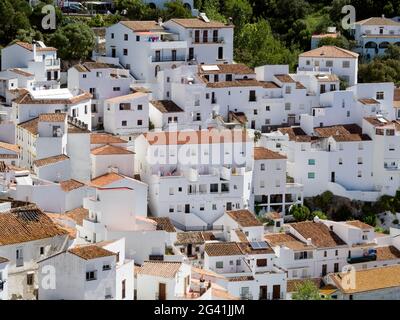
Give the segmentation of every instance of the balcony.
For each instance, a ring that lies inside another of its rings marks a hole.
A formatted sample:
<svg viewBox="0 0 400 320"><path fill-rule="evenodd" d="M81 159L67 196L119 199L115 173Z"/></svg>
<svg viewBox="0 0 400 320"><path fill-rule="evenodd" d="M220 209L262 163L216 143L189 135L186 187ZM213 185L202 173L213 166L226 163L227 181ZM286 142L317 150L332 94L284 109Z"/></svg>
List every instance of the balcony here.
<svg viewBox="0 0 400 320"><path fill-rule="evenodd" d="M224 43L224 39L223 37L219 37L215 38L213 37L211 38L205 38L207 39L201 38L196 38L192 39L192 44L220 44Z"/></svg>
<svg viewBox="0 0 400 320"><path fill-rule="evenodd" d="M371 248L362 256L355 257L351 257L347 258L347 261L349 264L362 263L373 261L376 261L377 257L376 254L376 250Z"/></svg>
<svg viewBox="0 0 400 320"><path fill-rule="evenodd" d="M59 68L60 66L60 59L47 59L46 58L45 63L46 68Z"/></svg>
<svg viewBox="0 0 400 320"><path fill-rule="evenodd" d="M183 55L179 55L175 56L171 56L151 57L151 62L155 63L162 62L182 62L186 61L186 57Z"/></svg>

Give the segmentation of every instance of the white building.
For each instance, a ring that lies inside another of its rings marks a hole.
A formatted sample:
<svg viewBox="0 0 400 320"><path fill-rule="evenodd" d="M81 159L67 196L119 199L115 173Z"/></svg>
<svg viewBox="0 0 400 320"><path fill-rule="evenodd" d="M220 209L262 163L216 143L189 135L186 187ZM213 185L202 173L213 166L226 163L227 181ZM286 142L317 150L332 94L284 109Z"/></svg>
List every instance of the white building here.
<svg viewBox="0 0 400 320"><path fill-rule="evenodd" d="M192 230L207 228L227 210L247 208L250 204L252 169L252 154L253 142L244 130L204 130L200 131L160 132L151 132L138 137L135 143L137 166L142 180L149 185L149 207L154 216L164 216L168 217L181 228Z"/></svg>
<svg viewBox="0 0 400 320"><path fill-rule="evenodd" d="M368 60L373 58L379 55L383 55L390 44L396 45L400 45L400 22L387 18L383 14L382 17L373 17L355 22L354 36L357 46L355 50Z"/></svg>
<svg viewBox="0 0 400 320"><path fill-rule="evenodd" d="M187 124L185 120L186 119L186 115L182 109L175 103L171 100L152 100L149 104L149 119L154 126L154 129L163 131L170 129L181 129L185 128Z"/></svg>
<svg viewBox="0 0 400 320"><path fill-rule="evenodd" d="M34 75L33 89L58 89L60 86L60 60L57 56L57 49L52 47L46 47L43 43L39 41L33 44L22 42L19 41L2 49L2 60L1 69L4 70L12 68L19 68L26 72Z"/></svg>
<svg viewBox="0 0 400 320"><path fill-rule="evenodd" d="M0 300L8 300L8 268L9 260L5 258L1 257L0 258Z"/></svg>
<svg viewBox="0 0 400 320"><path fill-rule="evenodd" d="M131 94L112 98L105 100L104 105L104 131L117 135L127 136L131 134L148 132L149 126L149 102L147 93L138 92Z"/></svg>
<svg viewBox="0 0 400 320"><path fill-rule="evenodd" d="M305 52L299 55L298 68L298 72L307 71L330 71L346 81L349 86L351 86L357 83L358 65L358 54L335 46L324 46Z"/></svg>
<svg viewBox="0 0 400 320"><path fill-rule="evenodd" d="M100 62L85 62L74 66L68 70L68 88L72 91L79 89L92 93L91 109L92 117L92 129L102 128L104 124L104 100L122 95L126 95L130 93L130 86L133 79L132 78L128 70L124 69L119 65L98 61Z"/></svg>
<svg viewBox="0 0 400 320"><path fill-rule="evenodd" d="M100 243L96 245L80 245L58 253L40 261L39 262L39 300L133 300L134 296L134 265L133 260L125 259L124 239L104 243ZM53 283L46 282L46 276L49 277L48 272L49 268L54 268L56 275Z"/></svg>
<svg viewBox="0 0 400 320"><path fill-rule="evenodd" d="M0 230L0 256L9 260L8 271L8 298L13 299L35 299L37 296L38 284L37 261L48 256L52 255L67 246L69 241L67 233L63 230L55 225L47 216L36 207L29 206L14 209L0 214L0 223L2 227Z"/></svg>
<svg viewBox="0 0 400 320"><path fill-rule="evenodd" d="M231 63L233 58L233 26L201 18L192 18L190 19L172 19L164 23L160 21L124 21L107 28L106 39L106 52L108 57L118 57L122 65L129 70L135 79L147 82L154 82L159 71L176 67L191 61L198 63L221 63L226 62Z"/></svg>

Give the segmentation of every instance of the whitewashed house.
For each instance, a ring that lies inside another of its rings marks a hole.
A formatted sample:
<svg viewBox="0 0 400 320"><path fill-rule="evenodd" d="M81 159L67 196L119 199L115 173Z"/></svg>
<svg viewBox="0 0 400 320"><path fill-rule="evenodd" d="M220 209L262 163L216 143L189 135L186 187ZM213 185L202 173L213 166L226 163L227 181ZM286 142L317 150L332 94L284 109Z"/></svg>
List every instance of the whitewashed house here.
<svg viewBox="0 0 400 320"><path fill-rule="evenodd" d="M85 62L74 66L68 70L68 87L71 91L79 89L92 93L92 100L90 105L92 116L92 129L102 128L104 124L104 100L115 97L129 94L131 90L130 87L132 80L128 70L124 69L119 65L97 61L95 62Z"/></svg>
<svg viewBox="0 0 400 320"><path fill-rule="evenodd" d="M68 246L69 239L66 231L58 227L42 212L36 206L29 206L12 209L11 211L0 213L0 223L2 227L0 230L0 255L9 260L8 271L8 298L13 299L35 299L37 296L38 284L37 261L51 255Z"/></svg>
<svg viewBox="0 0 400 320"><path fill-rule="evenodd" d="M137 92L132 94L111 98L104 101L104 127L105 131L115 135L127 136L131 134L147 132L149 129L149 102L147 93Z"/></svg>
<svg viewBox="0 0 400 320"><path fill-rule="evenodd" d="M324 46L299 54L298 65L298 73L305 71L329 71L346 81L349 86L351 86L357 83L358 65L358 54L348 50L334 46Z"/></svg>
<svg viewBox="0 0 400 320"><path fill-rule="evenodd" d="M8 268L9 260L3 257L0 257L0 300L8 300Z"/></svg>
<svg viewBox="0 0 400 320"><path fill-rule="evenodd" d="M133 260L125 259L124 239L93 245L82 245L76 246L39 261L39 300L133 300L134 294L134 265ZM54 282L46 281L46 277L51 277L51 270L54 270L55 276Z"/></svg>
<svg viewBox="0 0 400 320"><path fill-rule="evenodd" d="M60 86L60 60L57 56L57 49L52 47L48 47L42 42L38 41L32 44L24 42L18 41L2 49L2 60L1 69L4 70L12 68L19 68L28 73L34 74L34 89L58 89Z"/></svg>

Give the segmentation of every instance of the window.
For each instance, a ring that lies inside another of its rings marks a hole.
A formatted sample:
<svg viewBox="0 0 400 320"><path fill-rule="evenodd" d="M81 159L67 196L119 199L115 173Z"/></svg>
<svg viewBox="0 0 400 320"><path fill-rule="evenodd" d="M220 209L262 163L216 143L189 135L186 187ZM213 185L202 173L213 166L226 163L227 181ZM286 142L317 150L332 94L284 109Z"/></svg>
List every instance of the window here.
<svg viewBox="0 0 400 320"><path fill-rule="evenodd" d="M327 251L324 251L324 257L327 257Z"/></svg>
<svg viewBox="0 0 400 320"><path fill-rule="evenodd" d="M128 55L128 49L123 49L123 55L126 56Z"/></svg>
<svg viewBox="0 0 400 320"><path fill-rule="evenodd" d="M315 179L315 173L313 172L308 172L308 179Z"/></svg>
<svg viewBox="0 0 400 320"><path fill-rule="evenodd" d="M338 250L335 250L335 256L338 256Z"/></svg>
<svg viewBox="0 0 400 320"><path fill-rule="evenodd" d="M376 99L379 100L383 100L384 98L384 92L380 91L381 92L376 92Z"/></svg>
<svg viewBox="0 0 400 320"><path fill-rule="evenodd" d="M226 74L225 79L227 81L232 81L232 74Z"/></svg>
<svg viewBox="0 0 400 320"><path fill-rule="evenodd" d="M217 193L218 191L218 184L210 184L210 193Z"/></svg>
<svg viewBox="0 0 400 320"><path fill-rule="evenodd" d="M310 60L306 60L306 65L310 65Z"/></svg>
<svg viewBox="0 0 400 320"><path fill-rule="evenodd" d="M96 77L102 77L102 72L96 72Z"/></svg>
<svg viewBox="0 0 400 320"><path fill-rule="evenodd" d="M114 39L114 33L111 33L111 39Z"/></svg>
<svg viewBox="0 0 400 320"><path fill-rule="evenodd" d="M223 261L219 261L217 262L216 263L216 268L218 269L222 269L223 267Z"/></svg>
<svg viewBox="0 0 400 320"><path fill-rule="evenodd" d="M212 210L217 210L217 205L216 204L212 204Z"/></svg>
<svg viewBox="0 0 400 320"><path fill-rule="evenodd" d="M260 170L263 171L265 171L265 164L262 163L260 166Z"/></svg>
<svg viewBox="0 0 400 320"><path fill-rule="evenodd" d="M315 165L315 159L309 159L308 161L308 165Z"/></svg>
<svg viewBox="0 0 400 320"><path fill-rule="evenodd" d="M350 66L350 61L343 61L342 63L342 67L345 68L349 68Z"/></svg>
<svg viewBox="0 0 400 320"><path fill-rule="evenodd" d="M335 273L339 272L339 263L334 263L334 271Z"/></svg>
<svg viewBox="0 0 400 320"><path fill-rule="evenodd" d="M350 111L347 111L346 115L348 116L346 117L350 117Z"/></svg>
<svg viewBox="0 0 400 320"><path fill-rule="evenodd" d="M342 158L339 158L338 163L340 165L344 164L343 163L343 162Z"/></svg>
<svg viewBox="0 0 400 320"><path fill-rule="evenodd" d="M358 157L357 162L357 164L363 164L363 162L362 157Z"/></svg>
<svg viewBox="0 0 400 320"><path fill-rule="evenodd" d="M84 113L87 114L88 112L88 108L86 104L84 107Z"/></svg>
<svg viewBox="0 0 400 320"><path fill-rule="evenodd" d="M171 187L169 189L169 195L174 195L174 189L175 188Z"/></svg>
<svg viewBox="0 0 400 320"><path fill-rule="evenodd" d="M86 272L86 281L92 281L97 279L97 271L88 271L90 272Z"/></svg>
<svg viewBox="0 0 400 320"><path fill-rule="evenodd" d="M336 85L335 84L331 84L330 87L330 91L335 91L336 89Z"/></svg>
<svg viewBox="0 0 400 320"><path fill-rule="evenodd" d="M44 247L40 247L40 255L44 255Z"/></svg>
<svg viewBox="0 0 400 320"><path fill-rule="evenodd" d="M286 111L290 111L291 107L291 105L288 101L286 104L285 102L285 109Z"/></svg>
<svg viewBox="0 0 400 320"><path fill-rule="evenodd" d="M139 42L140 40L140 36L137 35L136 37L136 41Z"/></svg>
<svg viewBox="0 0 400 320"><path fill-rule="evenodd" d="M218 59L222 60L223 58L223 47L219 47L218 50Z"/></svg>
<svg viewBox="0 0 400 320"><path fill-rule="evenodd" d="M104 266L103 264L102 270L105 271L111 270L111 265L109 264L105 264Z"/></svg>
<svg viewBox="0 0 400 320"><path fill-rule="evenodd" d="M137 120L137 125L140 126L144 123L143 122L142 120Z"/></svg>
<svg viewBox="0 0 400 320"><path fill-rule="evenodd" d="M249 101L252 102L256 101L256 91L254 90L250 90L249 93Z"/></svg>
<svg viewBox="0 0 400 320"><path fill-rule="evenodd" d="M362 172L360 171L358 171L357 177L360 178L362 177Z"/></svg>
<svg viewBox="0 0 400 320"><path fill-rule="evenodd" d="M122 289L121 296L122 294L122 299L125 299L126 297L126 280L123 280L122 283Z"/></svg>
<svg viewBox="0 0 400 320"><path fill-rule="evenodd" d="M291 87L290 86L286 86L285 91L286 94L291 94Z"/></svg>
<svg viewBox="0 0 400 320"><path fill-rule="evenodd" d="M82 75L83 78L87 78L87 75L85 74Z"/></svg>
<svg viewBox="0 0 400 320"><path fill-rule="evenodd" d="M258 114L258 110L256 109L253 110L254 115L257 115Z"/></svg>
<svg viewBox="0 0 400 320"><path fill-rule="evenodd" d="M266 106L266 111L270 111L270 106Z"/></svg>
<svg viewBox="0 0 400 320"><path fill-rule="evenodd" d="M97 105L95 104L91 104L91 112L93 113L97 113Z"/></svg>
<svg viewBox="0 0 400 320"><path fill-rule="evenodd" d="M257 259L257 267L266 267L267 265L267 259Z"/></svg>
<svg viewBox="0 0 400 320"><path fill-rule="evenodd" d="M34 283L34 275L33 273L29 273L28 275L27 273L27 284L28 286L32 286Z"/></svg>
<svg viewBox="0 0 400 320"><path fill-rule="evenodd" d="M331 60L327 60L326 63L326 67L333 67L333 61Z"/></svg>
<svg viewBox="0 0 400 320"><path fill-rule="evenodd" d="M128 34L124 34L124 41L128 41Z"/></svg>
<svg viewBox="0 0 400 320"><path fill-rule="evenodd" d="M113 87L113 91L120 91L120 87Z"/></svg>
<svg viewBox="0 0 400 320"><path fill-rule="evenodd" d="M125 120L124 119L121 123L122 126L127 126L127 121Z"/></svg>

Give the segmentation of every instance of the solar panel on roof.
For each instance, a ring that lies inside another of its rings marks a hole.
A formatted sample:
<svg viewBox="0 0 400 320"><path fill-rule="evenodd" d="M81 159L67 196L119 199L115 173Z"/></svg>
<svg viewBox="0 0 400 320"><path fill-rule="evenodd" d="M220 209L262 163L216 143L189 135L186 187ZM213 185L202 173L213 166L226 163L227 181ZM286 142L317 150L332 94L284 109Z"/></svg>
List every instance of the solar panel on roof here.
<svg viewBox="0 0 400 320"><path fill-rule="evenodd" d="M255 242L250 242L250 244L251 248L255 250L260 249L265 249L269 247L267 246L266 242L260 241L253 241Z"/></svg>

